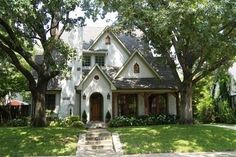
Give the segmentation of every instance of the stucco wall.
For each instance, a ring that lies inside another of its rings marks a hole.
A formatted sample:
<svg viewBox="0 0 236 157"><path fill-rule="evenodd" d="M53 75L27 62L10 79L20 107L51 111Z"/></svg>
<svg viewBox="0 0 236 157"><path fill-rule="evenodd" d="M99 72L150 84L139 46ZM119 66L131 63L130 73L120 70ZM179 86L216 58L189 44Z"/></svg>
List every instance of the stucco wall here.
<svg viewBox="0 0 236 157"><path fill-rule="evenodd" d="M125 68L119 75L118 77L121 78L151 78L155 77L153 73L148 67L140 58L140 57L137 56L139 55L135 55L128 64ZM138 73L134 73L134 64L135 64L137 63L139 64L140 72Z"/></svg>
<svg viewBox="0 0 236 157"><path fill-rule="evenodd" d="M109 35L109 33L104 33L104 34L101 38L94 46L94 50L99 49L107 49L108 51L108 53L106 57L105 58L105 62L107 66L110 66L121 67L125 62L128 58L129 57L128 53L124 51L124 50L117 41L118 40L114 39L112 35ZM108 34L111 40L111 44L110 45L106 45L105 43L105 39L107 36ZM94 65L94 62L93 63Z"/></svg>
<svg viewBox="0 0 236 157"><path fill-rule="evenodd" d="M175 114L177 114L176 107L176 97L174 95L170 94L168 94L168 108L169 114L177 115Z"/></svg>

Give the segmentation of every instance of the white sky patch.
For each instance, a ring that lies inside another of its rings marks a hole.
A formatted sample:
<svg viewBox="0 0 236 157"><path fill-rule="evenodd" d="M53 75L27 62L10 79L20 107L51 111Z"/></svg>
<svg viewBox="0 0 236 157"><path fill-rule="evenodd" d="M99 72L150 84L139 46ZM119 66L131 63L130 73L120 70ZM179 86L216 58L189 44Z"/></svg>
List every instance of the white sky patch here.
<svg viewBox="0 0 236 157"><path fill-rule="evenodd" d="M114 12L110 13L107 13L104 19L100 19L102 18L98 16L98 18L95 22L91 19L86 18L85 22L86 26L99 27L104 27L112 25L117 19L116 16L117 18L118 13ZM81 16L84 14L83 11L82 12L80 8L77 8L76 10L70 13L70 17L73 17L71 18Z"/></svg>

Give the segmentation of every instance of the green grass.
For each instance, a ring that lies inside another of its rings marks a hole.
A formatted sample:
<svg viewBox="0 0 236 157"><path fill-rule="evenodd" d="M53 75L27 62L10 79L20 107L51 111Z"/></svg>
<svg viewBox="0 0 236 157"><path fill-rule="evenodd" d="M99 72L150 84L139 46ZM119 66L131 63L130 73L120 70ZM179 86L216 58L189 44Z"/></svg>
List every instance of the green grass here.
<svg viewBox="0 0 236 157"><path fill-rule="evenodd" d="M61 155L75 155L76 151L76 145L78 140L77 136L79 132L83 131L73 128L61 128L53 127L41 128L19 127L15 128L11 127L0 127L0 156L34 156L38 155L43 156L47 156L54 155L52 156Z"/></svg>
<svg viewBox="0 0 236 157"><path fill-rule="evenodd" d="M112 128L108 129L113 132L118 132L120 136L122 144L124 145L124 150L126 154L138 154L149 153L172 152L203 152L208 151L206 152L219 151L236 151L236 131L227 129L210 126L198 125L158 125L160 126L136 127Z"/></svg>

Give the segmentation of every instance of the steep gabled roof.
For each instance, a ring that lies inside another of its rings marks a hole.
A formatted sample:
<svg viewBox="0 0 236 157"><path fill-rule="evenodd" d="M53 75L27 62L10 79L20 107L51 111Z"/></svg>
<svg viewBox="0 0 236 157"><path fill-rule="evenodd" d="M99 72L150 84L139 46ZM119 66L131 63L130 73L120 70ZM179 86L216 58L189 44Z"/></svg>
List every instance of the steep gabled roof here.
<svg viewBox="0 0 236 157"><path fill-rule="evenodd" d="M81 90L82 90L84 82L86 81L93 72L94 71L97 69L99 69L97 70L101 72L101 73L108 82L110 83L112 91L113 90L117 89L116 88L111 81L103 71L100 67L100 65L99 67L96 63L95 65L86 76L83 80L84 81L81 81L79 85L76 86L76 89Z"/></svg>
<svg viewBox="0 0 236 157"><path fill-rule="evenodd" d="M88 50L93 50L93 49L96 44L101 38L105 33L109 32L110 36L111 34L112 36L124 50L126 52L127 52L128 55L132 54L131 53L128 49L121 41L112 31L110 27L105 27L105 28L98 36L94 41L89 47Z"/></svg>
<svg viewBox="0 0 236 157"><path fill-rule="evenodd" d="M130 57L121 68L118 72L115 77L115 79L119 76L122 71L126 68L129 63L134 57L135 56L137 55L147 66L153 73L157 78L161 79L161 78L157 73L151 66L147 61L141 54L141 53L137 51L130 56Z"/></svg>

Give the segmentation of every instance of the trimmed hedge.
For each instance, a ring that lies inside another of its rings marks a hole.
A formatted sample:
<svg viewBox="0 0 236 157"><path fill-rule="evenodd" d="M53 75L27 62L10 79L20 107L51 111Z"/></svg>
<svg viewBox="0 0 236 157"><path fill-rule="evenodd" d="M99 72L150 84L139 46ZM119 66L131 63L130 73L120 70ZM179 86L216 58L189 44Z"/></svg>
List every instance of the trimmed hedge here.
<svg viewBox="0 0 236 157"><path fill-rule="evenodd" d="M128 117L129 116L119 116L112 119L109 124L110 127L115 127L132 126L142 126L151 125L168 124L175 124L176 122L176 116L174 115L146 115L144 116L135 116L137 117L132 116Z"/></svg>

